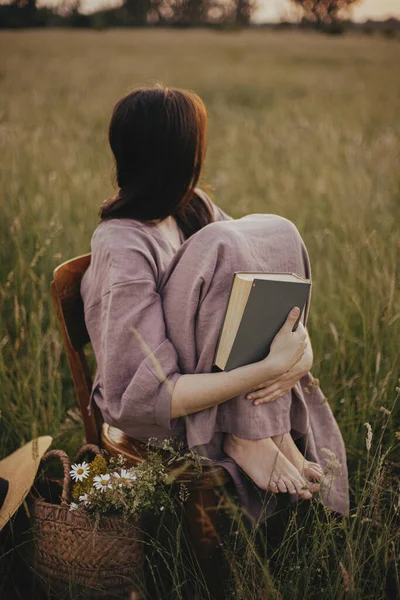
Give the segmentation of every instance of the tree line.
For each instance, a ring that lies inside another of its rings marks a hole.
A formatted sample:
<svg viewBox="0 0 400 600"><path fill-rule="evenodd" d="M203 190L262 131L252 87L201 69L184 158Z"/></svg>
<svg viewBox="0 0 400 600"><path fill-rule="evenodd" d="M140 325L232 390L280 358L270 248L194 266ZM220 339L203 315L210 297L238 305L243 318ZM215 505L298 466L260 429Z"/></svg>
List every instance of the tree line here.
<svg viewBox="0 0 400 600"><path fill-rule="evenodd" d="M101 10L91 15L82 14L80 10L80 0L64 0L57 8L38 7L36 0L11 0L10 4L0 6L0 27L17 27L54 26L62 25L79 27L152 26L159 25L188 27L197 26L222 26L245 27L249 25L251 17L256 7L257 0L123 0L121 7ZM304 20L317 25L337 20L340 9L359 0L291 0L302 10Z"/></svg>
<svg viewBox="0 0 400 600"><path fill-rule="evenodd" d="M37 6L37 0L12 0L9 4L0 4L0 28L57 27L62 26L101 29L109 27L149 27L164 26L187 27L215 27L237 29L249 26L259 0L121 0L121 5L114 8L101 8L96 12L89 15L81 13L79 0L60 0L60 4L53 8ZM297 8L300 19L298 23L265 24L264 27L285 28L301 27L308 28L317 28L328 33L342 33L346 30L358 27L356 24L342 20L345 15L345 9L362 0L291 0L292 5ZM370 21L363 26L366 33L380 30L397 36L399 21L392 19L382 23Z"/></svg>
<svg viewBox="0 0 400 600"><path fill-rule="evenodd" d="M255 8L256 0L124 0L120 7L101 9L95 13L88 15L81 13L79 0L65 1L55 8L43 7L38 7L36 0L12 0L10 4L0 6L0 27L15 27L58 26L62 25L77 27L153 26L157 25L190 27L195 26L230 25L241 27L248 25Z"/></svg>

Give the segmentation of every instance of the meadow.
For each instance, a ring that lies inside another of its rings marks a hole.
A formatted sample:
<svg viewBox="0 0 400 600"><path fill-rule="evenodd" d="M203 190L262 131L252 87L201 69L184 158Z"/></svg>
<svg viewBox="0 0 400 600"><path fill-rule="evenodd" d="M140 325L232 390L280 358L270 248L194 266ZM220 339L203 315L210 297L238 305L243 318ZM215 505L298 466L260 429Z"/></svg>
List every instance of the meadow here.
<svg viewBox="0 0 400 600"><path fill-rule="evenodd" d="M313 290L309 329L315 356L314 372L339 422L347 448L351 495L351 515L342 521L317 511L305 517L293 511L280 544L261 561L250 537L242 536L239 555L229 548L233 576L227 581L230 597L239 599L280 598L287 600L357 598L365 600L392 599L400 595L399 554L400 498L399 494L400 436L399 404L400 344L400 49L399 41L360 35L333 37L301 32L107 31L71 31L2 32L0 39L0 143L1 147L0 290L0 458L38 434L53 434L55 446L73 452L82 442L81 424L49 292L53 268L64 260L90 250L90 237L98 221L98 207L113 190L113 165L107 141L107 126L113 104L133 87L158 81L195 90L205 101L209 114L208 151L202 185L225 211L236 218L251 212L275 213L293 220L304 238L311 258ZM198 585L191 598L207 598L206 590ZM172 598L184 598L178 582ZM372 427L368 443L366 422Z"/></svg>

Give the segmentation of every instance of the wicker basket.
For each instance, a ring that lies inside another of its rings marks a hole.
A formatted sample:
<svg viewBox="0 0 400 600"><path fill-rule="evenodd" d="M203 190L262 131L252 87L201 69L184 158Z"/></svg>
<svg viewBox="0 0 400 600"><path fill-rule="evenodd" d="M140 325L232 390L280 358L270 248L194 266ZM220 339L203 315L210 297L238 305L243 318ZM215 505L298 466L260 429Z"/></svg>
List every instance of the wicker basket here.
<svg viewBox="0 0 400 600"><path fill-rule="evenodd" d="M42 461L57 458L63 463L64 475L61 498L61 504L50 503L42 498L32 499L30 510L32 520L34 547L34 568L52 590L59 593L67 590L72 585L79 588L79 598L93 598L97 599L116 598L141 598L145 589L143 572L144 556L143 534L139 523L128 522L119 516L102 517L95 527L81 511L70 511L69 506L71 489L70 468L70 460L64 451L52 450L45 454ZM79 453L76 460L88 452L100 454L99 447L92 445L85 445Z"/></svg>

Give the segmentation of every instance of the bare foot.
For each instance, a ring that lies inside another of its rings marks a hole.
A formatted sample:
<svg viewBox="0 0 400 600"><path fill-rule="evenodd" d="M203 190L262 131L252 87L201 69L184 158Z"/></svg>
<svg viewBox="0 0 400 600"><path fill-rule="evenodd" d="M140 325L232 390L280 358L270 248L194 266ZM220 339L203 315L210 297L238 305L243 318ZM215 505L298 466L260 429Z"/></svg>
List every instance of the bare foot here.
<svg viewBox="0 0 400 600"><path fill-rule="evenodd" d="M312 480L321 481L324 475L323 470L319 464L307 460L297 447L290 433L286 433L279 436L275 436L271 438L282 453L297 469L306 480L312 492L318 491L320 487L320 483L312 483Z"/></svg>
<svg viewBox="0 0 400 600"><path fill-rule="evenodd" d="M297 494L305 499L310 499L312 495L308 487L306 482L297 469L279 450L271 438L252 440L241 438L233 434L225 434L224 439L224 450L260 488L276 493L280 492L285 493Z"/></svg>

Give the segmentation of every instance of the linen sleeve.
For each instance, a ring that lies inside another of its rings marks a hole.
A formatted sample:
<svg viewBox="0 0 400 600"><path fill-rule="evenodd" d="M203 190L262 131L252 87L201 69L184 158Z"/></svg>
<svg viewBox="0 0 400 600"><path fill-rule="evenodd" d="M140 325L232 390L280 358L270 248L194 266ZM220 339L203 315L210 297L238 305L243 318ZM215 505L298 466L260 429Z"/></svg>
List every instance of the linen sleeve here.
<svg viewBox="0 0 400 600"><path fill-rule="evenodd" d="M155 278L142 278L140 275L138 279L112 282L103 308L101 343L102 348L101 381L108 414L115 425L129 432L131 425L137 428L140 423L147 425L157 424L167 430L171 429L178 419L170 419L172 391L177 380L181 375L179 369L177 352L166 335L161 298L156 290ZM131 258L136 261L145 260L139 255ZM139 267L138 272L143 274Z"/></svg>

